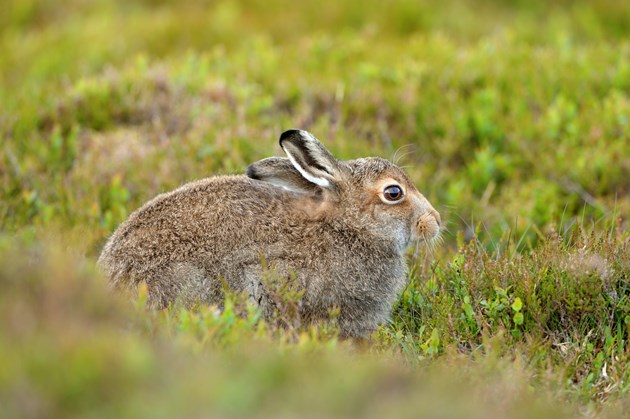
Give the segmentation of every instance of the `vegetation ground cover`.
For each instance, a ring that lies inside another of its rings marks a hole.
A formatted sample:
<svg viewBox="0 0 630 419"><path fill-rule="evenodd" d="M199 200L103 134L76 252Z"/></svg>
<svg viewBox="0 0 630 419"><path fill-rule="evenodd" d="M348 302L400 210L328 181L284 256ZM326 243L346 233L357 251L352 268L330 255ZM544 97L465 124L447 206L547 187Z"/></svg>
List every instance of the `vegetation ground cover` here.
<svg viewBox="0 0 630 419"><path fill-rule="evenodd" d="M264 416L292 416L304 411L316 416L622 416L630 410L630 233L630 7L621 2L463 1L427 2L318 2L190 1L8 1L0 19L0 137L0 417ZM212 307L154 313L143 310L143 291L131 301L109 294L93 264L105 239L132 210L157 194L194 179L220 173L242 172L250 162L279 153L276 139L283 130L293 127L309 129L342 159L376 154L399 161L446 220L443 247L409 250L409 281L391 318L366 347L336 339L334 322L306 330L291 322L292 293L278 293L279 317L266 323L236 295L221 313Z"/></svg>

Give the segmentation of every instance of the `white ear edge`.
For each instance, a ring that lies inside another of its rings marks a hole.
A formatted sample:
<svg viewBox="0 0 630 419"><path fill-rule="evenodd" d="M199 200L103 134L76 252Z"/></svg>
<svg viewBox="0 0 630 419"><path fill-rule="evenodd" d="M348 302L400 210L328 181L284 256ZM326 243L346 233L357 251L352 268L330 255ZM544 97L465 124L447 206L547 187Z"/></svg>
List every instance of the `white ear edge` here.
<svg viewBox="0 0 630 419"><path fill-rule="evenodd" d="M313 141L318 141L310 132L303 130L298 130L301 136L306 137Z"/></svg>
<svg viewBox="0 0 630 419"><path fill-rule="evenodd" d="M331 184L328 180L322 177L316 177L310 174L299 165L295 159L291 154L291 153L285 150L287 156L293 165L300 173L304 178L313 183L322 187L330 188Z"/></svg>
<svg viewBox="0 0 630 419"><path fill-rule="evenodd" d="M283 179L279 178L267 178L269 179L265 179L265 181L270 183L275 186L282 188L284 190L293 192L304 193L304 190L300 188L289 182L287 182Z"/></svg>

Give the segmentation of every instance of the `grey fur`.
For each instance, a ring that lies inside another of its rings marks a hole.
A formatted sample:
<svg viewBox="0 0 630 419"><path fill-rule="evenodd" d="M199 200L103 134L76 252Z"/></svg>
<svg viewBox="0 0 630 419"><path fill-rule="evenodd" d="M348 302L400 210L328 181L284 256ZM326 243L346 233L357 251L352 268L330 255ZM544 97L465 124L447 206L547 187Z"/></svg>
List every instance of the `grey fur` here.
<svg viewBox="0 0 630 419"><path fill-rule="evenodd" d="M160 309L177 300L189 305L195 301L218 304L222 301L224 284L236 292L245 291L255 298L262 293L261 260L271 262L280 273L293 276L304 293L299 314L305 323L326 319L331 308L340 308L338 320L343 336L366 336L387 320L393 303L406 282L406 266L403 252L413 240L434 238L439 232L439 215L400 168L382 158L364 158L348 161L337 161L311 134L293 129L281 135L281 145L292 159L268 158L252 164L245 175L211 177L187 184L171 192L159 195L134 212L114 233L105 245L98 263L117 288L133 288L143 281L148 285L149 304ZM392 203L383 198L383 188L393 183L401 186L406 193L400 202ZM324 186L313 183L322 179L328 183Z"/></svg>

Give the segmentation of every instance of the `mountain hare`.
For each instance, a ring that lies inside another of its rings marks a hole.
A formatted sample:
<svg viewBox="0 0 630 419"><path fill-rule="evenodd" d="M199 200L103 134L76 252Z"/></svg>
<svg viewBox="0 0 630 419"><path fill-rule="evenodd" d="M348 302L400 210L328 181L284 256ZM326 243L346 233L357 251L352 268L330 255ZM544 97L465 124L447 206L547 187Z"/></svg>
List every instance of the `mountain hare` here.
<svg viewBox="0 0 630 419"><path fill-rule="evenodd" d="M378 325L387 320L393 303L406 282L406 265L403 252L413 241L437 238L440 226L440 216L401 168L381 158L364 158L340 162L310 133L300 130L290 130L283 133L279 141L288 158L272 157L250 164L245 175L217 176L189 183L173 191L159 195L134 212L114 233L104 247L98 263L116 287L134 287L144 280L148 287L148 302L152 307L163 308L176 301L221 304L224 286L238 292L247 292L253 301L264 304L263 264L269 262L282 275L293 278L303 294L299 310L300 319L307 323L328 318L330 308L339 308L338 322L342 336L363 337L375 331Z"/></svg>

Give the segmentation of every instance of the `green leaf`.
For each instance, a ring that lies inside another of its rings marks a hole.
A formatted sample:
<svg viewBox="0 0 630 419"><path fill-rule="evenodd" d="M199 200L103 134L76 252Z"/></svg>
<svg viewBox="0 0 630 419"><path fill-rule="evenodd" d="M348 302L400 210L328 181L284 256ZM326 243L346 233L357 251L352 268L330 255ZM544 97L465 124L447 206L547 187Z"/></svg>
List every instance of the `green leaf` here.
<svg viewBox="0 0 630 419"><path fill-rule="evenodd" d="M524 317L523 313L519 312L518 312L514 315L513 319L515 324L518 325L522 325L524 321Z"/></svg>
<svg viewBox="0 0 630 419"><path fill-rule="evenodd" d="M517 296L514 302L511 307L515 311L519 313L523 306L521 299L518 297Z"/></svg>
<svg viewBox="0 0 630 419"><path fill-rule="evenodd" d="M469 304L463 304L462 307L466 315L466 317L471 318L473 317L474 312L471 305Z"/></svg>

